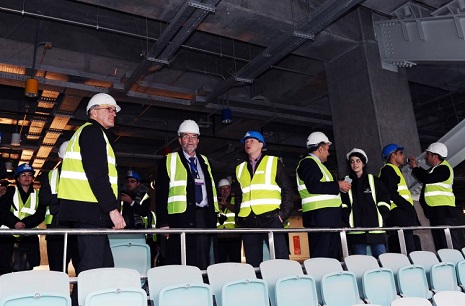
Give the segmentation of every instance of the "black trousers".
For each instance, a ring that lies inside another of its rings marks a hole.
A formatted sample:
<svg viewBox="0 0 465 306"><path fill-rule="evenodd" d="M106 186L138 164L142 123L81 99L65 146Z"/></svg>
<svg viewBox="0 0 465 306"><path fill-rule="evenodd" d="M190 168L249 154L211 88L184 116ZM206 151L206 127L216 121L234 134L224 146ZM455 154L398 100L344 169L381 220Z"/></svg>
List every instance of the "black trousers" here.
<svg viewBox="0 0 465 306"><path fill-rule="evenodd" d="M206 270L206 269L210 263L210 249L212 245L212 235L203 234L195 235L188 234L190 235L186 235L186 255L187 264L195 266L202 270ZM165 241L165 250L164 254L165 264L181 264L181 253L180 236L172 234ZM209 212L207 207L196 209L196 222L197 228L208 228L208 222Z"/></svg>
<svg viewBox="0 0 465 306"><path fill-rule="evenodd" d="M432 234L436 250L436 251L443 248L448 248L446 239L445 234L443 229L438 230L432 230ZM446 226L452 226L456 225L456 218L448 217L443 218L435 219L430 219L431 226L437 226L441 225ZM450 230L453 246L453 248L461 250L460 243L459 232L456 230Z"/></svg>
<svg viewBox="0 0 465 306"><path fill-rule="evenodd" d="M47 252L49 267L50 271L63 271L63 261L64 239L64 235L47 235ZM71 260L74 268L76 269L79 264L80 260L79 253L77 245L77 236L73 235L69 235L68 240L66 261L65 272L68 273L68 265Z"/></svg>
<svg viewBox="0 0 465 306"><path fill-rule="evenodd" d="M268 244L268 234L254 233L256 234L243 234L241 235L244 246L244 250L246 258L246 262L257 268L263 260L263 240ZM248 217L239 219L239 226L245 228L283 228L283 225L279 219L277 210L260 215L256 215L252 212ZM289 249L286 242L288 234L286 233L274 233L274 239L275 255L276 259L289 259Z"/></svg>

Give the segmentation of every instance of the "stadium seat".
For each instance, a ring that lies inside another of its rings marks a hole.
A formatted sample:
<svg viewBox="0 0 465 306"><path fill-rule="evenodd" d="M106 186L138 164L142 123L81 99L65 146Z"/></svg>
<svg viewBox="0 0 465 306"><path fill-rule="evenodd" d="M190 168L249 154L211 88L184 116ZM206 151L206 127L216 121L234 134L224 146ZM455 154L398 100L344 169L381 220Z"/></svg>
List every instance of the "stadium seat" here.
<svg viewBox="0 0 465 306"><path fill-rule="evenodd" d="M304 261L304 265L307 275L311 276L315 281L319 304L323 306L323 301L321 293L321 283L322 277L326 274L335 272L339 272L343 271L343 269L340 262L333 258L311 258Z"/></svg>
<svg viewBox="0 0 465 306"><path fill-rule="evenodd" d="M211 286L216 303L219 306L226 306L222 305L223 299L222 297L224 284L230 283L230 290L227 291L228 295L248 281L256 280L257 279L254 268L250 264L242 263L235 263L227 262L225 263L220 263L211 265L207 267L207 274L210 286ZM254 283L252 287L257 288L262 285ZM260 280L265 286L266 287L265 281ZM237 304L243 306L245 305L239 304Z"/></svg>
<svg viewBox="0 0 465 306"><path fill-rule="evenodd" d="M99 268L90 270L82 271L78 276L78 299L79 305L92 306L102 305L123 306L131 305L132 306L147 306L147 295L140 285L140 274L136 270L124 268Z"/></svg>
<svg viewBox="0 0 465 306"><path fill-rule="evenodd" d="M278 306L318 306L318 299L315 282L311 276L305 275L300 276L284 277L277 280L275 288L276 304Z"/></svg>
<svg viewBox="0 0 465 306"><path fill-rule="evenodd" d="M149 290L149 298L154 304L154 306L158 306L161 290L166 287L177 286L183 287L195 285L204 285L201 271L197 266L181 265L167 265L165 266L161 266L149 269L147 275ZM172 291L167 292L167 299L171 293L175 291L173 287ZM203 291L200 288L195 291Z"/></svg>
<svg viewBox="0 0 465 306"><path fill-rule="evenodd" d="M321 293L324 305L337 306L350 306L356 304L362 304L363 302L359 296L359 292L355 275L351 272L347 271L340 271L342 272L337 272L326 274L322 277L321 284Z"/></svg>
<svg viewBox="0 0 465 306"><path fill-rule="evenodd" d="M276 299L275 288L277 280L283 277L293 276L291 277L301 276L304 274L301 265L296 261L291 260L287 259L275 259L261 262L260 266L260 270L262 278L266 283L268 288L268 292L270 297L271 306L276 306Z"/></svg>
<svg viewBox="0 0 465 306"><path fill-rule="evenodd" d="M22 306L26 305L35 306L43 305L52 306L71 306L69 279L68 275L62 272L39 270L26 271L9 273L0 276L0 305L5 306Z"/></svg>

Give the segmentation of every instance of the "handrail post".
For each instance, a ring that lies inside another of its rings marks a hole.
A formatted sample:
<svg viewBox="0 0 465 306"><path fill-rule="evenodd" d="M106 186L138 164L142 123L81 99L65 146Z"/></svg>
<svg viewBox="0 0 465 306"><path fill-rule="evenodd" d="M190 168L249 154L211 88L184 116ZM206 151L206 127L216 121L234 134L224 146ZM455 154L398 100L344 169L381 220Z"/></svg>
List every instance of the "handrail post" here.
<svg viewBox="0 0 465 306"><path fill-rule="evenodd" d="M186 245L186 232L182 232L180 235L181 247L181 264L183 265L187 265Z"/></svg>
<svg viewBox="0 0 465 306"><path fill-rule="evenodd" d="M399 243L400 246L400 250L402 254L408 255L407 249L406 246L404 233L403 229L399 229L397 230Z"/></svg>
<svg viewBox="0 0 465 306"><path fill-rule="evenodd" d="M67 254L68 238L68 234L67 231L64 235L64 241L63 258L63 272L67 273L66 272L67 258Z"/></svg>
<svg viewBox="0 0 465 306"><path fill-rule="evenodd" d="M347 239L346 231L344 230L342 231L340 231L340 233L341 245L343 258L349 256L349 252L348 248Z"/></svg>
<svg viewBox="0 0 465 306"><path fill-rule="evenodd" d="M453 244L451 235L450 228L444 228L444 232L447 244L447 247L451 249L453 248Z"/></svg>
<svg viewBox="0 0 465 306"><path fill-rule="evenodd" d="M269 232L268 233L269 250L270 252L270 259L276 259L275 249L274 240L274 233L271 231Z"/></svg>

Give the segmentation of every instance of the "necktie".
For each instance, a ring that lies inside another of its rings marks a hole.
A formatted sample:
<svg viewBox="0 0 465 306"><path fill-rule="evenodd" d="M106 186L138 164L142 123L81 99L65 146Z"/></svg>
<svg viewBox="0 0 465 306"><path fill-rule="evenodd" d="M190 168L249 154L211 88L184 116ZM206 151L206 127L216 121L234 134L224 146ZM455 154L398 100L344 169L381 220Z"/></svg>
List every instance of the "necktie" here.
<svg viewBox="0 0 465 306"><path fill-rule="evenodd" d="M189 159L189 163L191 168L191 172L194 178L195 179L199 178L198 170L196 162L195 157L190 157ZM202 186L196 183L195 186L195 200L197 204L200 204L201 203L203 198L202 191Z"/></svg>

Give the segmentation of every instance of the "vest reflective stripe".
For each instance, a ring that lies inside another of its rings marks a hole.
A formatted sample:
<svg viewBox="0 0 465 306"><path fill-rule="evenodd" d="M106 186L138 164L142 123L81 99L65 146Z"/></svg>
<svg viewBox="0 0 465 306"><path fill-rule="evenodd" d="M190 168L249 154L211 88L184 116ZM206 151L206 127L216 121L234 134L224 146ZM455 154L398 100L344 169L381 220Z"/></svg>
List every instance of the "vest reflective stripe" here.
<svg viewBox="0 0 465 306"><path fill-rule="evenodd" d="M79 139L83 129L87 126L91 125L92 123L87 122L77 130L71 139L63 161L62 169L58 186L58 198L88 202L97 203L97 199L92 191L82 164L82 158L80 151ZM106 143L106 147L108 167L109 182L116 199L118 196L118 176L116 166L116 161L115 154L104 131L102 130L103 137Z"/></svg>
<svg viewBox="0 0 465 306"><path fill-rule="evenodd" d="M14 205L17 209L16 211L13 206L12 208L11 206L11 212L18 218L22 220L24 218L33 215L36 211L38 206L39 200L39 191L34 189L34 190L29 196L26 202L27 203L23 203L18 188L18 186L15 186L15 193L13 197L13 201Z"/></svg>
<svg viewBox="0 0 465 306"><path fill-rule="evenodd" d="M187 183L188 173L182 162L178 152L167 154L166 165L168 176L170 180L169 184L168 201L167 206L168 210L168 214L176 214L185 212L187 208ZM211 172L211 168L207 158L204 155L200 155L207 166L208 174L204 172L204 176L209 175L211 180L215 211L218 212L218 202L215 183Z"/></svg>
<svg viewBox="0 0 465 306"><path fill-rule="evenodd" d="M49 172L48 177L51 190L52 195L53 194L57 194L58 192L59 176L59 172L58 168L55 168L55 169Z"/></svg>
<svg viewBox="0 0 465 306"><path fill-rule="evenodd" d="M325 194L311 194L308 190L303 180L301 180L298 174L298 171L296 171L296 178L299 194L302 200L302 212L306 212L309 211L323 208L336 207L341 207L341 202L340 194L335 195ZM298 169L301 162L305 159L311 159L315 161L319 168L322 175L320 182L330 182L334 181L333 177L329 171L318 158L310 155L299 161Z"/></svg>
<svg viewBox="0 0 465 306"><path fill-rule="evenodd" d="M379 211L378 206L386 204L387 203L381 202L377 203L376 192L376 190L374 182L374 178L372 174L368 174L368 178L369 184L371 191L374 204L375 202L376 208L378 221L378 225L379 227L383 227L383 221L382 216ZM353 210L352 208L349 216L349 221L350 227L354 228L355 227L353 217ZM353 198L352 189L350 189L348 193L351 205L351 207L353 207ZM373 231L369 231L368 233L372 234L385 233L385 231L377 230ZM362 231L355 231L351 232L348 232L348 234L363 234L366 232Z"/></svg>
<svg viewBox="0 0 465 306"><path fill-rule="evenodd" d="M242 201L238 217L247 217L251 211L258 215L275 210L280 208L281 202L281 190L276 181L278 158L274 156L264 156L257 167L252 178L246 166L248 162L244 162L237 166L236 171L236 176L242 191Z"/></svg>
<svg viewBox="0 0 465 306"><path fill-rule="evenodd" d="M431 207L446 206L455 207L455 196L453 192L452 186L454 177L452 168L448 162L444 160L439 164L431 169L428 173L433 173L437 166L444 165L448 167L450 172L450 176L443 182L430 184L425 184L424 194L424 198L427 205Z"/></svg>
<svg viewBox="0 0 465 306"><path fill-rule="evenodd" d="M397 191L399 194L401 196L406 200L413 206L414 204L413 199L409 190L407 184L403 175L398 167L392 164L388 163L386 163L381 169L387 166L392 167L398 176L399 176L400 180L397 187ZM391 203L390 210L392 210L398 206L391 200Z"/></svg>

